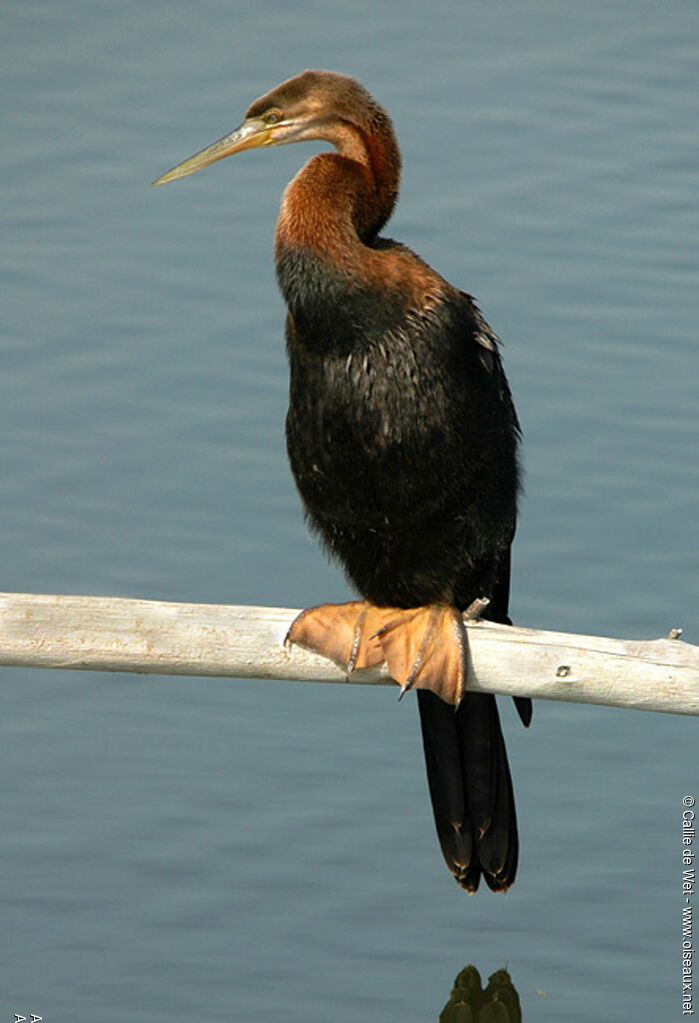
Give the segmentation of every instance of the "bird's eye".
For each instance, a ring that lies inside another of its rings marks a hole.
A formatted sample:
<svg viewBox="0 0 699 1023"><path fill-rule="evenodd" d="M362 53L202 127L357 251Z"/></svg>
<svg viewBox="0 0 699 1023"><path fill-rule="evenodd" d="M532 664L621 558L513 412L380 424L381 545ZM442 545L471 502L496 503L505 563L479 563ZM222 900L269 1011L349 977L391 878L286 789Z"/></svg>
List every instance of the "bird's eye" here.
<svg viewBox="0 0 699 1023"><path fill-rule="evenodd" d="M282 115L281 111L277 109L274 109L267 112L264 116L264 120L266 124L271 125L278 123L282 120Z"/></svg>

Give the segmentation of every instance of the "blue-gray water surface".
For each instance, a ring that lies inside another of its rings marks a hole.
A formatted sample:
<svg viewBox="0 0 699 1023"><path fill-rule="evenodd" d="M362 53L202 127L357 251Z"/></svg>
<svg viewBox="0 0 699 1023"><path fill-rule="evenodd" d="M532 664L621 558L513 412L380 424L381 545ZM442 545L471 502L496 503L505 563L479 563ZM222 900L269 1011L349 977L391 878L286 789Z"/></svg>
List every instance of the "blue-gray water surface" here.
<svg viewBox="0 0 699 1023"><path fill-rule="evenodd" d="M527 481L515 551L512 610L520 625L647 639L679 626L697 644L697 324L699 196L699 12L695 0L554 2L231 2L23 2L3 5L1 42L0 546L3 589L298 607L349 594L343 579L307 535L287 466L283 438L287 378L271 246L280 193L314 145L246 153L165 189L148 189L149 180L238 124L252 99L304 67L328 67L358 76L392 112L404 154L403 192L389 231L474 295L505 343L505 363L524 428ZM519 880L506 897L462 894L444 867L433 831L414 704L391 689L2 669L2 932L0 1015L85 1020L421 1021L437 1019L459 969L473 961L484 976L507 964L528 1021L663 1021L681 1018L681 800L699 788L695 722L674 716L540 702L528 733L502 708L522 827Z"/></svg>

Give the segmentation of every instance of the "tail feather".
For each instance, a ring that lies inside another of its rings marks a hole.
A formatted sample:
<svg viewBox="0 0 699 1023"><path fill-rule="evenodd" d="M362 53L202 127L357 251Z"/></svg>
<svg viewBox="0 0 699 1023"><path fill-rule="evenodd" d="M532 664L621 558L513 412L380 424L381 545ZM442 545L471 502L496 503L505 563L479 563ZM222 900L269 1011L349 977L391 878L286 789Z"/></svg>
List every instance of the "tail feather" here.
<svg viewBox="0 0 699 1023"><path fill-rule="evenodd" d="M527 697L513 697L514 703L520 718L525 727L529 727L532 719L533 708L531 699ZM512 624L508 620L507 624Z"/></svg>
<svg viewBox="0 0 699 1023"><path fill-rule="evenodd" d="M514 881L518 857L518 836L512 784L495 698L485 694L467 694L456 711L426 689L417 693L419 706L428 782L437 832L444 857L457 882L469 892L477 890L482 873L488 886L494 890L506 890Z"/></svg>
<svg viewBox="0 0 699 1023"><path fill-rule="evenodd" d="M512 784L504 741L499 722L497 707L494 697L488 697L488 720L486 724L491 736L492 798L494 802L489 826L477 844L477 850L485 881L492 890L505 890L515 879L518 857L518 842L516 814Z"/></svg>

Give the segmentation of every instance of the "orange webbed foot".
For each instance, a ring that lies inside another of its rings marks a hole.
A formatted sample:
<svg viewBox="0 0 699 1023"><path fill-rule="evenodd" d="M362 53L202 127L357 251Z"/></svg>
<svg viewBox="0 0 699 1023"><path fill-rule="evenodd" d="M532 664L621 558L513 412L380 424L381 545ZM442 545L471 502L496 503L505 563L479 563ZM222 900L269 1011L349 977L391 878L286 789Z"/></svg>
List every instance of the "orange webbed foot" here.
<svg viewBox="0 0 699 1023"><path fill-rule="evenodd" d="M396 612L378 634L390 674L401 686L401 696L410 689L428 689L448 704L458 706L465 692L467 675L467 638L461 615L456 608L445 605L430 605Z"/></svg>
<svg viewBox="0 0 699 1023"><path fill-rule="evenodd" d="M378 608L366 601L354 601L341 604L324 604L304 610L293 622L285 639L285 643L294 643L329 658L343 670L349 673L357 669L372 667L382 664L385 658L375 634L383 623L375 619Z"/></svg>
<svg viewBox="0 0 699 1023"><path fill-rule="evenodd" d="M465 692L467 672L467 639L461 615L456 608L445 605L431 605L408 609L375 606L366 601L356 601L343 604L326 604L308 609L300 614L291 625L286 640L326 656L347 672L377 666L385 662L392 676L401 687L401 696L412 687L429 689L447 703L458 706Z"/></svg>

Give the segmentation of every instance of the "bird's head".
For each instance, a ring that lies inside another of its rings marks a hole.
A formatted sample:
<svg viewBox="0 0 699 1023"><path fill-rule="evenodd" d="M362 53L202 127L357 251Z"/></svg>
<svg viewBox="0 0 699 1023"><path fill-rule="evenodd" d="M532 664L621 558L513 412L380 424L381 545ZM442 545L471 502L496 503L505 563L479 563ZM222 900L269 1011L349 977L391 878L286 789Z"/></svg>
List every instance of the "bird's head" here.
<svg viewBox="0 0 699 1023"><path fill-rule="evenodd" d="M371 132L372 126L386 130L390 122L382 109L360 83L350 77L329 71L307 70L276 87L250 105L242 125L153 181L154 186L166 183L191 174L227 156L250 149L316 139L328 141L340 151L350 155L357 132Z"/></svg>

